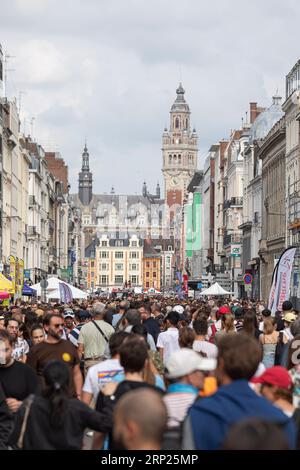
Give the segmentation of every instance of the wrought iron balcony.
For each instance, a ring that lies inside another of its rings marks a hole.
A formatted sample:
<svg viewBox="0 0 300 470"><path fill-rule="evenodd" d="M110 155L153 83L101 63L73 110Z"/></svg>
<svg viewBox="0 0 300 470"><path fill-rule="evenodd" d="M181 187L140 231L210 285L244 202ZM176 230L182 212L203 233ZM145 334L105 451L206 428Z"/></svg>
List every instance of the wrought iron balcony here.
<svg viewBox="0 0 300 470"><path fill-rule="evenodd" d="M36 226L28 226L27 236L28 235L30 237L36 236L38 235Z"/></svg>
<svg viewBox="0 0 300 470"><path fill-rule="evenodd" d="M242 239L241 235L232 234L228 234L223 237L223 246L226 247L227 247L232 244L237 244L242 243Z"/></svg>

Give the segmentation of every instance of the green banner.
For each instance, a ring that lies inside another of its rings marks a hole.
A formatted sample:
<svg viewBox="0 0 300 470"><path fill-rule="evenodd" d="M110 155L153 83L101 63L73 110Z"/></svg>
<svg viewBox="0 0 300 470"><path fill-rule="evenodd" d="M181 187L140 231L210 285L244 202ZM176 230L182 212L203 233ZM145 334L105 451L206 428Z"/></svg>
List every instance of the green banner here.
<svg viewBox="0 0 300 470"><path fill-rule="evenodd" d="M68 268L66 269L62 269L61 267L60 272L60 277L63 279L68 280L69 278L69 272Z"/></svg>
<svg viewBox="0 0 300 470"><path fill-rule="evenodd" d="M193 204L193 251L200 251L201 249L201 213L202 197L201 193L197 192L194 193Z"/></svg>
<svg viewBox="0 0 300 470"><path fill-rule="evenodd" d="M188 258L192 258L193 250L193 204L189 203L186 207L186 241L185 239L186 257Z"/></svg>

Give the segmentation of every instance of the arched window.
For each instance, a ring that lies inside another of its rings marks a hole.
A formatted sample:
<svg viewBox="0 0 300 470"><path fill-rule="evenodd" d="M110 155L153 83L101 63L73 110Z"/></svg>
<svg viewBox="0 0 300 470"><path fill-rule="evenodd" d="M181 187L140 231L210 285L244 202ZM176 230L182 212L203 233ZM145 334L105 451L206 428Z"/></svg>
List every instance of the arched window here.
<svg viewBox="0 0 300 470"><path fill-rule="evenodd" d="M178 163L180 166L181 162L181 155L178 155Z"/></svg>
<svg viewBox="0 0 300 470"><path fill-rule="evenodd" d="M175 128L179 128L179 119L180 118L176 117L175 122Z"/></svg>
<svg viewBox="0 0 300 470"><path fill-rule="evenodd" d="M188 119L186 119L186 129L188 129Z"/></svg>
<svg viewBox="0 0 300 470"><path fill-rule="evenodd" d="M169 155L169 164L172 164L172 155Z"/></svg>
<svg viewBox="0 0 300 470"><path fill-rule="evenodd" d="M177 163L177 156L175 155L173 155L173 160L175 166Z"/></svg>

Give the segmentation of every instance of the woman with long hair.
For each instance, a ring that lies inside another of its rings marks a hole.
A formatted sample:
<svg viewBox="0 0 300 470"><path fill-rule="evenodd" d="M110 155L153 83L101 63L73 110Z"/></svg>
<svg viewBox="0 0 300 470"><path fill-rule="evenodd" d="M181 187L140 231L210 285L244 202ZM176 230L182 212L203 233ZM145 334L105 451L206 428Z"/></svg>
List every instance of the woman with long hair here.
<svg viewBox="0 0 300 470"><path fill-rule="evenodd" d="M221 322L222 326L221 325L221 330L216 332L215 339L215 343L218 347L218 343L223 335L225 334L232 333L236 333L234 321L235 323L235 316L229 313L227 314L222 314L221 318Z"/></svg>
<svg viewBox="0 0 300 470"><path fill-rule="evenodd" d="M108 412L105 414L96 412L80 401L73 398L69 398L68 392L70 383L70 378L69 369L63 361L53 361L48 364L44 371L44 376L46 387L41 396L35 395L31 395L24 402L17 414L15 423L15 427L10 439L10 445L13 447L17 446L21 433L21 428L25 429L21 447L25 450L80 450L82 447L82 442L84 434L84 430L88 428L102 432L106 432L111 428L107 424L111 425L111 417ZM109 397L107 397L108 404L107 409L113 409L109 405L110 401Z"/></svg>
<svg viewBox="0 0 300 470"><path fill-rule="evenodd" d="M258 340L260 335L263 333L259 330L259 327L258 322L255 310L251 309L246 311L245 316L244 314L243 329L240 331L242 332L256 338Z"/></svg>
<svg viewBox="0 0 300 470"><path fill-rule="evenodd" d="M278 342L279 334L276 329L275 321L273 317L266 317L264 320L263 334L259 335L259 340L262 345L263 349L263 363L266 368L273 367L275 363L275 359L276 347Z"/></svg>

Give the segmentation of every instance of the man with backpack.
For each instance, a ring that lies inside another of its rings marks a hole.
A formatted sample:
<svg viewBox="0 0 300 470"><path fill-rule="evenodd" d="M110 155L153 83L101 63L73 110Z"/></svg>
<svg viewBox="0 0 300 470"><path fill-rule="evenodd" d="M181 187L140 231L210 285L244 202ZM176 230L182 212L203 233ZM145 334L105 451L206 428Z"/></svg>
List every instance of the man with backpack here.
<svg viewBox="0 0 300 470"><path fill-rule="evenodd" d="M190 409L184 425L182 450L217 450L222 448L227 433L231 426L242 420L254 417L277 423L283 429L292 450L296 445L296 429L292 420L280 410L264 398L257 395L248 384L254 375L261 359L261 348L256 339L243 333L237 334L228 334L223 336L219 343L219 347L216 374L220 387L214 395L195 402Z"/></svg>
<svg viewBox="0 0 300 470"><path fill-rule="evenodd" d="M119 309L118 313L114 314L112 318L112 325L115 329L116 332L122 330L122 322L124 317L126 313L129 309L130 308L130 304L129 301L123 300L122 300L119 305Z"/></svg>
<svg viewBox="0 0 300 470"><path fill-rule="evenodd" d="M88 368L105 359L104 353L108 346L109 338L115 331L113 327L103 320L105 309L105 305L100 302L96 302L90 312L92 320L81 328L78 340L78 352L80 359L84 353L84 365L85 375L87 374Z"/></svg>
<svg viewBox="0 0 300 470"><path fill-rule="evenodd" d="M169 428L178 426L185 418L190 407L199 395L199 391L203 389L204 381L205 377L204 372L214 370L216 366L216 360L204 358L196 352L190 349L183 348L171 354L166 364L166 377L169 382L166 395L163 397L168 413L168 426Z"/></svg>

